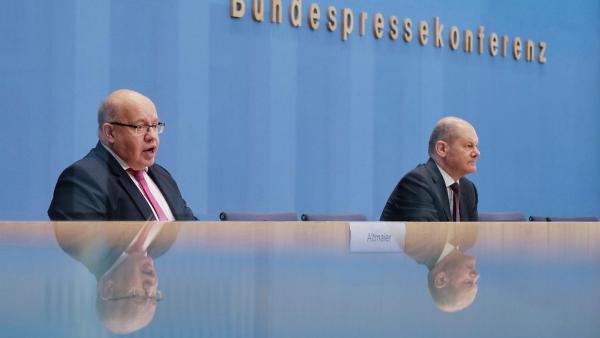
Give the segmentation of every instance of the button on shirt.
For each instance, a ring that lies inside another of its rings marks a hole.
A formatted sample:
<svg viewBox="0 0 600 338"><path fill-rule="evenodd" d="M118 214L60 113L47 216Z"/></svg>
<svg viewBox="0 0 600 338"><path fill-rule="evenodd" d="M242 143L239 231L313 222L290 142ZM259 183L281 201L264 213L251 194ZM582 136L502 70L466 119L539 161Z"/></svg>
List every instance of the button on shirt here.
<svg viewBox="0 0 600 338"><path fill-rule="evenodd" d="M168 221L174 221L175 219L169 206L161 191L150 177L147 172L147 168L144 168L144 177L152 194L164 212L168 219ZM142 189L137 181L132 174L127 171L130 167L117 155L109 148L105 144L101 143L108 152L116 159L119 164L127 173L130 178L143 196L154 215L155 219L159 219L151 204L146 197Z"/></svg>

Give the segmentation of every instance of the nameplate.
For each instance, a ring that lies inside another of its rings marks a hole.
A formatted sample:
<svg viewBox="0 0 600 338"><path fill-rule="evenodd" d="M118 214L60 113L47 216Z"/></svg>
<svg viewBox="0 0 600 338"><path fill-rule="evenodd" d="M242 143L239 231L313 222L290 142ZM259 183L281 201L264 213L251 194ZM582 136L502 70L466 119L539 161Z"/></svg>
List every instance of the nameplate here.
<svg viewBox="0 0 600 338"><path fill-rule="evenodd" d="M350 252L403 252L405 233L405 224L396 222L351 222L349 226L350 228Z"/></svg>

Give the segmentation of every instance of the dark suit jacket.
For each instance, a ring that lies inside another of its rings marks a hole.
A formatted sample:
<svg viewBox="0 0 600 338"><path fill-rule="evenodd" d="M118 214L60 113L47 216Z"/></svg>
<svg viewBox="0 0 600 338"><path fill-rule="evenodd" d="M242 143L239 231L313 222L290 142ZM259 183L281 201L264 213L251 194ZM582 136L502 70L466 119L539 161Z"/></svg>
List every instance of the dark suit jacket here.
<svg viewBox="0 0 600 338"><path fill-rule="evenodd" d="M155 219L151 208L138 188L112 155L99 143L82 159L65 169L60 176L55 187L53 198L48 210L48 214L51 220L144 220ZM156 184L165 198L176 220L196 220L191 210L183 199L176 183L169 173L161 166L155 164L148 168L148 174Z"/></svg>
<svg viewBox="0 0 600 338"><path fill-rule="evenodd" d="M94 274L97 280L111 267L131 243L145 222L115 222L94 224L90 222L55 222L54 227L55 236L59 245L64 251L87 267L90 272ZM146 251L149 257L156 258L165 253L175 241L182 223L166 223Z"/></svg>
<svg viewBox="0 0 600 338"><path fill-rule="evenodd" d="M421 164L402 178L390 196L380 217L380 221L452 221L446 187L442 175L434 161L430 158L426 164ZM477 211L478 195L474 184L463 176L460 180L461 195L460 200L460 209L461 221L478 221Z"/></svg>

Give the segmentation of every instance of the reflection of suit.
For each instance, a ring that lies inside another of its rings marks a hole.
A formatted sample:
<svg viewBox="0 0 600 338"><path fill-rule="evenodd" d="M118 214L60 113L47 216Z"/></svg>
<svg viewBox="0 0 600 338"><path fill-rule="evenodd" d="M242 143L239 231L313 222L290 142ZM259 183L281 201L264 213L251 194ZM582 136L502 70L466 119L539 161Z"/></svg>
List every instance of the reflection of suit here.
<svg viewBox="0 0 600 338"><path fill-rule="evenodd" d="M112 155L98 142L95 148L90 151L86 156L63 171L59 178L55 188L53 199L48 210L49 217L53 220L142 220L155 219L151 208L138 188ZM168 204L176 220L194 220L195 218L183 199L177 185L169 173L159 165L155 164L148 168L148 174L159 188Z"/></svg>
<svg viewBox="0 0 600 338"><path fill-rule="evenodd" d="M421 164L402 178L390 196L380 217L380 221L452 221L447 190L444 180L435 162L430 158L426 164ZM472 182L463 177L460 181L461 196L460 201L460 209L461 221L477 221L477 209L478 197L476 188Z"/></svg>
<svg viewBox="0 0 600 338"><path fill-rule="evenodd" d="M145 222L130 222L124 223L118 222L100 223L102 224L86 223L56 222L54 226L55 235L58 243L62 249L72 257L84 264L98 279L108 270L125 251L143 226ZM162 228L147 249L148 256L155 258L160 256L166 252L174 242L180 229L180 223L164 223Z"/></svg>
<svg viewBox="0 0 600 338"><path fill-rule="evenodd" d="M455 235L450 240L454 246L457 246L463 252L469 249L475 244L477 237L478 229L476 225L472 223L450 223L446 224L434 223L410 223L406 225L405 246L404 250L406 254L413 258L417 263L426 265L430 271L434 267L441 254L448 239L448 234L452 229Z"/></svg>

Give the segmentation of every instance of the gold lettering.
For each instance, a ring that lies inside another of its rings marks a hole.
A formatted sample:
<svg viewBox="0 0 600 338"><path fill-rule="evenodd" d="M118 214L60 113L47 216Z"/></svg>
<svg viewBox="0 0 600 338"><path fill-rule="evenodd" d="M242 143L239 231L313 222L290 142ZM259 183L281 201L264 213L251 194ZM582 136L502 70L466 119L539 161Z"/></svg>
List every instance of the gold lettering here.
<svg viewBox="0 0 600 338"><path fill-rule="evenodd" d="M412 41L412 20L409 18L405 18L403 21L403 28L404 32L403 37L404 41L407 42L407 43Z"/></svg>
<svg viewBox="0 0 600 338"><path fill-rule="evenodd" d="M457 26L452 26L450 30L450 40L449 38L450 48L453 50L459 49L458 48L460 44L460 34L458 29Z"/></svg>
<svg viewBox="0 0 600 338"><path fill-rule="evenodd" d="M283 9L282 5L281 0L271 0L271 22L274 23L282 23L283 19Z"/></svg>
<svg viewBox="0 0 600 338"><path fill-rule="evenodd" d="M428 25L426 21L421 21L419 25L419 41L421 45L426 45L428 41Z"/></svg>
<svg viewBox="0 0 600 338"><path fill-rule="evenodd" d="M373 31L375 38L380 39L383 37L384 19L382 14L377 12L374 16L373 21Z"/></svg>
<svg viewBox="0 0 600 338"><path fill-rule="evenodd" d="M230 9L230 13L231 17L236 18L241 18L244 16L245 12L245 5L244 0L232 0L231 3Z"/></svg>
<svg viewBox="0 0 600 338"><path fill-rule="evenodd" d="M290 12L289 10L290 21L293 27L299 27L301 26L302 16L302 5L301 0L292 0L290 4Z"/></svg>
<svg viewBox="0 0 600 338"><path fill-rule="evenodd" d="M390 39L394 41L398 39L399 32L398 29L398 18L395 16L391 16L389 19L390 30L389 35Z"/></svg>
<svg viewBox="0 0 600 338"><path fill-rule="evenodd" d="M264 19L264 0L253 0L253 4L252 13L254 20L258 22L262 22Z"/></svg>
<svg viewBox="0 0 600 338"><path fill-rule="evenodd" d="M538 45L539 47L539 51L538 62L542 64L544 64L548 61L547 60L545 56L547 46L546 42L541 41Z"/></svg>
<svg viewBox="0 0 600 338"><path fill-rule="evenodd" d="M368 13L366 12L361 12L360 15L360 33L359 31L360 36L364 36L366 33L366 22L368 18Z"/></svg>
<svg viewBox="0 0 600 338"><path fill-rule="evenodd" d="M484 32L485 30L484 26L480 26L478 30L477 38L478 40L478 50L479 54L482 54L484 49L484 44L483 46L485 36Z"/></svg>
<svg viewBox="0 0 600 338"><path fill-rule="evenodd" d="M443 28L445 27L440 23L440 19L437 15L435 18L434 16L435 34L435 46L439 48L443 47L444 46L442 38Z"/></svg>
<svg viewBox="0 0 600 338"><path fill-rule="evenodd" d="M526 61L529 62L533 62L535 58L534 46L534 42L531 40L527 40L526 45Z"/></svg>
<svg viewBox="0 0 600 338"><path fill-rule="evenodd" d="M313 30L317 30L319 27L319 21L321 17L320 14L320 8L318 4L316 3L312 3L309 8L308 21L309 27Z"/></svg>
<svg viewBox="0 0 600 338"><path fill-rule="evenodd" d="M473 52L473 32L470 30L465 30L464 33L464 51L469 53Z"/></svg>
<svg viewBox="0 0 600 338"><path fill-rule="evenodd" d="M329 7L328 8L328 22L327 26L328 30L332 32L336 30L337 28L336 9L335 7L331 6Z"/></svg>
<svg viewBox="0 0 600 338"><path fill-rule="evenodd" d="M497 56L498 52L498 36L496 33L492 33L490 34L489 43L489 51L490 55L494 57Z"/></svg>
<svg viewBox="0 0 600 338"><path fill-rule="evenodd" d="M519 60L521 56L521 40L519 37L515 37L515 38L513 41L513 46L512 50L513 52L513 56L515 60Z"/></svg>
<svg viewBox="0 0 600 338"><path fill-rule="evenodd" d="M467 28L463 32L462 43L464 52L473 54L475 39L477 39L477 54L483 54L486 43L490 56L495 57L501 54L503 58L507 57L510 47L514 60L519 61L523 57L525 61L530 63L536 60L541 64L546 64L547 43L543 41L523 40L518 36L511 39L508 35L499 36L495 31L490 33L486 42L485 26L480 25L475 33ZM327 29L333 33L337 28L339 19L341 24L341 41L347 41L353 32L355 22L352 8L342 8L340 18L337 17L337 8L330 5L327 9ZM428 44L431 32L428 23L434 24L434 47L439 48L444 48L444 27L439 16L433 16L433 22L425 20L419 22L416 32L420 45L424 46ZM409 18L404 18L401 27L397 16L390 16L388 22L389 28L388 35L391 41L399 40L401 33L404 41L409 44L413 38L413 21ZM302 0L289 0L289 19L292 27L302 27ZM319 30L322 17L321 9L318 3L312 2L309 7L307 14L307 22L311 30ZM373 34L376 39L383 39L386 21L383 13L375 13L372 19ZM253 21L262 22L266 19L265 0L252 0L251 7ZM282 0L270 0L271 18L272 23L283 23L283 9ZM246 0L230 0L230 17L235 18L244 18L246 9ZM447 39L450 49L454 51L461 47L461 32L457 26L451 26ZM359 33L361 37L366 35L369 14L363 10L359 15Z"/></svg>
<svg viewBox="0 0 600 338"><path fill-rule="evenodd" d="M509 37L505 35L502 38L502 57L506 57L507 56L507 52L508 48L507 48L509 41Z"/></svg>
<svg viewBox="0 0 600 338"><path fill-rule="evenodd" d="M342 11L342 27L341 32L343 41L346 41L353 30L354 19L352 10L349 8L344 8Z"/></svg>

